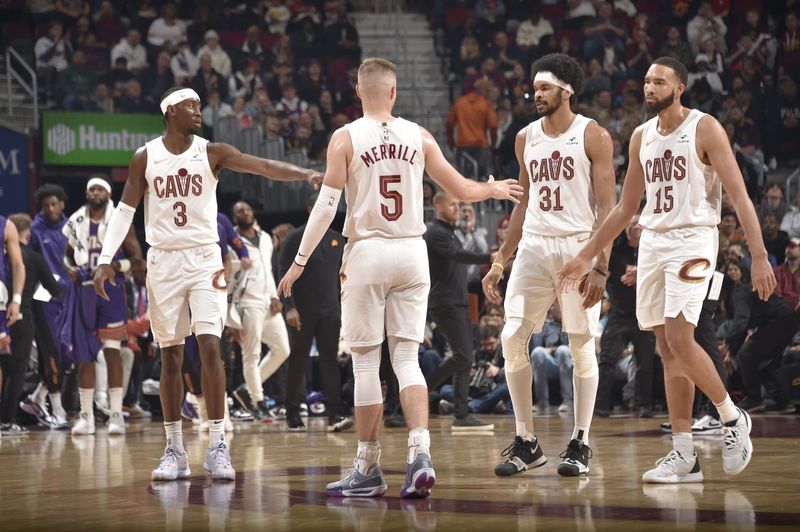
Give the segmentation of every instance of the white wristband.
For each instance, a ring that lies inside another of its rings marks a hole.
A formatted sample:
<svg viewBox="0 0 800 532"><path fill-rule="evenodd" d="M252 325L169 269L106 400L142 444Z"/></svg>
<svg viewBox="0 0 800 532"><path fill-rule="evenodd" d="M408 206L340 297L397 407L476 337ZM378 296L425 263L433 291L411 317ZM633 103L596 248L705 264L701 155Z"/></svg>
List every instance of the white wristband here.
<svg viewBox="0 0 800 532"><path fill-rule="evenodd" d="M21 294L17 293L14 293L12 297L12 303L15 303L21 306L22 298Z"/></svg>
<svg viewBox="0 0 800 532"><path fill-rule="evenodd" d="M122 259L118 261L119 267L119 272L124 273L130 270L131 266L131 263L129 259Z"/></svg>

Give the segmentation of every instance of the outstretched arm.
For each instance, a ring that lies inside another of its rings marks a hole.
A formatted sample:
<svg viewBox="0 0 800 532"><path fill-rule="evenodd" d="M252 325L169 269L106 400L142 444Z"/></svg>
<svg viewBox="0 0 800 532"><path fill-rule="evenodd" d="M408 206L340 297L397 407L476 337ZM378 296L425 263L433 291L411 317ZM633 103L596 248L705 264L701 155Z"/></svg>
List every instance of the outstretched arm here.
<svg viewBox="0 0 800 532"><path fill-rule="evenodd" d="M322 179L322 174L316 171L299 167L289 163L258 157L243 153L233 146L223 143L210 143L208 146L209 160L215 175L223 168L238 172L260 175L276 181L306 181L318 188Z"/></svg>
<svg viewBox="0 0 800 532"><path fill-rule="evenodd" d="M726 133L717 120L711 117L703 117L698 124L697 139L698 153L705 154L716 172L729 196L746 235L752 258L751 280L753 288L765 302L773 292L777 284L772 267L768 261L768 254L765 248L758 219L753 205L747 193L742 175L731 149Z"/></svg>
<svg viewBox="0 0 800 532"><path fill-rule="evenodd" d="M327 167L323 183L317 200L310 214L299 248L292 264L281 280L278 287L278 294L286 298L291 297L291 290L293 285L303 272L306 262L313 252L328 229L335 216L341 194L347 180L347 168L353 152L352 142L346 129L341 128L332 135L327 152Z"/></svg>
<svg viewBox="0 0 800 532"><path fill-rule="evenodd" d="M463 176L447 161L433 136L425 129L421 127L426 169L430 176L452 196L462 201L475 202L491 198L509 200L515 203L519 203L518 196L522 195L522 190L517 181L512 179L497 181L490 175L488 182L480 182L468 179Z"/></svg>

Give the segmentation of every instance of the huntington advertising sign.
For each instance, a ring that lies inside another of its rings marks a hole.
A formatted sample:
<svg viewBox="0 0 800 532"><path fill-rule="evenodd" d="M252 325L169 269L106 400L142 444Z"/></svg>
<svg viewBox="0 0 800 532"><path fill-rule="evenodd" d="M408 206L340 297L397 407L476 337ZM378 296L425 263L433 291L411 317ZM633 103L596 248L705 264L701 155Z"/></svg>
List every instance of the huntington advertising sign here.
<svg viewBox="0 0 800 532"><path fill-rule="evenodd" d="M133 114L115 114L72 112L53 112L47 111L43 113L42 139L45 164L60 165L95 166L127 166L134 151L150 140L161 135L163 128L162 117L155 115Z"/></svg>

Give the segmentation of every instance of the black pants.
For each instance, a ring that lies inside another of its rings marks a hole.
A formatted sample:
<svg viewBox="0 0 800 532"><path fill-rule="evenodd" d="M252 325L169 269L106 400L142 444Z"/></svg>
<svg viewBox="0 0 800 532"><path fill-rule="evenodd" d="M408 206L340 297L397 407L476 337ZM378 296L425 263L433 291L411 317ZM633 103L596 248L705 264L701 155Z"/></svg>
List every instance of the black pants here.
<svg viewBox="0 0 800 532"><path fill-rule="evenodd" d="M300 404L305 400L305 377L312 341L316 339L322 378L322 386L326 401L326 410L329 417L343 415L341 395L341 377L337 359L341 323L340 314L322 315L305 314L301 314L302 326L300 332L289 326L290 351L287 380L286 401L287 415L299 415Z"/></svg>
<svg viewBox="0 0 800 532"><path fill-rule="evenodd" d="M762 326L744 343L739 352L742 380L748 397L759 402L762 398L762 384L770 385L779 396L775 398L781 407L786 404L786 400L778 390L778 386L772 383L772 372L779 367L781 358L786 347L790 344L800 325L800 315L796 312L775 320Z"/></svg>
<svg viewBox="0 0 800 532"><path fill-rule="evenodd" d="M26 316L18 321L10 328L11 344L11 355L0 355L0 367L2 367L3 379L2 400L0 400L0 423L13 423L25 380L25 374L28 364L35 332L31 317Z"/></svg>
<svg viewBox="0 0 800 532"><path fill-rule="evenodd" d="M597 410L612 410L611 395L613 389L616 364L621 355L629 343L633 344L636 367L634 401L636 408L652 408L655 359L655 335L649 331L643 331L639 329L636 317L625 313L617 312L611 310L601 338L600 352L598 361L599 369L599 378L596 405Z"/></svg>
<svg viewBox="0 0 800 532"><path fill-rule="evenodd" d="M452 351L452 357L446 357L428 383L428 388L432 391L438 389L448 378L452 377L454 392L454 416L462 418L468 414L468 398L470 379L470 370L474 362L470 320L468 306L454 306L438 306L430 309L430 315L433 320L446 339Z"/></svg>
<svg viewBox="0 0 800 532"><path fill-rule="evenodd" d="M60 366L59 350L56 344L54 335L56 331L51 330L50 323L46 316L46 312L40 303L34 302L33 309L33 316L35 327L35 338L37 346L39 369L40 374L49 391L57 393L61 391Z"/></svg>
<svg viewBox="0 0 800 532"><path fill-rule="evenodd" d="M708 355L711 359L713 364L723 383L727 382L728 377L715 333L715 328L713 320L719 303L715 300L710 300L706 299L703 304L694 335L695 340ZM693 407L693 417L699 417L705 404L705 411L710 415L718 419L719 417L715 406L712 401L705 396L698 388L695 394L695 399Z"/></svg>

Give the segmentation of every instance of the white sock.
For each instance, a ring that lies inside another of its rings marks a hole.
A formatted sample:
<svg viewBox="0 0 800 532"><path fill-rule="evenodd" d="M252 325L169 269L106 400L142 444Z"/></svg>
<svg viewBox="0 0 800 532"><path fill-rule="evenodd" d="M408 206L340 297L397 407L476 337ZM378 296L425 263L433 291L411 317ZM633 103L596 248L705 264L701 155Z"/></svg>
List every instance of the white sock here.
<svg viewBox="0 0 800 532"><path fill-rule="evenodd" d="M532 385L532 369L530 363L518 371L510 372L506 372L506 379L512 401L513 408L516 421L516 434L527 441L534 441L534 433L532 407L533 402Z"/></svg>
<svg viewBox="0 0 800 532"><path fill-rule="evenodd" d="M575 424L571 439L577 439L587 446L589 445L589 430L591 423L593 414L599 379L599 375L597 373L590 377L579 377L573 374L574 399L574 416Z"/></svg>
<svg viewBox="0 0 800 532"><path fill-rule="evenodd" d="M50 392L49 395L53 415L54 415L60 419L66 419L66 413L63 407L61 399L61 392Z"/></svg>
<svg viewBox="0 0 800 532"><path fill-rule="evenodd" d="M672 436L674 450L680 453L683 457L688 459L692 457L694 453L692 433L674 433Z"/></svg>
<svg viewBox="0 0 800 532"><path fill-rule="evenodd" d="M209 437L208 448L210 449L214 447L221 441L225 441L224 432L224 417L223 419L209 420Z"/></svg>
<svg viewBox="0 0 800 532"><path fill-rule="evenodd" d="M715 405L720 416L720 419L723 424L737 420L740 414L738 410L727 393L725 399L720 403Z"/></svg>
<svg viewBox="0 0 800 532"><path fill-rule="evenodd" d="M357 450L357 468L359 472L366 475L366 474L372 466L378 464L381 452L381 448L379 442L375 441L360 441L359 439Z"/></svg>
<svg viewBox="0 0 800 532"><path fill-rule="evenodd" d="M167 447L171 446L179 452L184 452L182 429L182 420L172 422L164 422L164 424L167 442Z"/></svg>
<svg viewBox="0 0 800 532"><path fill-rule="evenodd" d="M409 448L407 462L412 463L418 454L422 452L430 455L430 434L429 430L423 427L417 427L409 431L408 446Z"/></svg>
<svg viewBox="0 0 800 532"><path fill-rule="evenodd" d="M79 393L80 409L81 413L85 413L94 418L93 409L94 388L79 388Z"/></svg>
<svg viewBox="0 0 800 532"><path fill-rule="evenodd" d="M115 388L109 388L109 408L112 413L122 413L123 387L117 387Z"/></svg>
<svg viewBox="0 0 800 532"><path fill-rule="evenodd" d="M41 405L44 401L47 393L47 389L45 385L40 381L33 393L30 396L32 401L36 403Z"/></svg>

